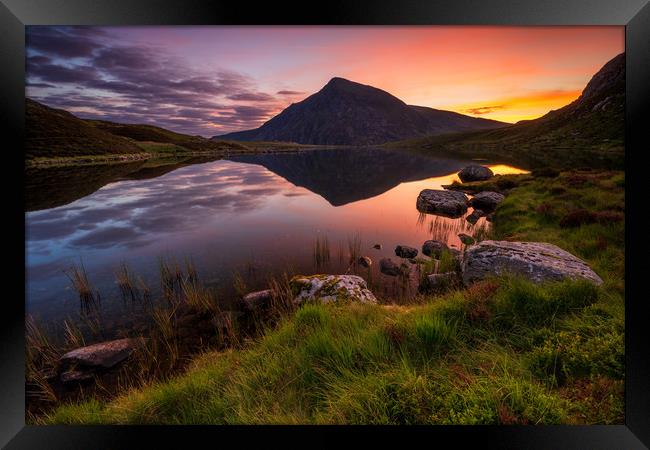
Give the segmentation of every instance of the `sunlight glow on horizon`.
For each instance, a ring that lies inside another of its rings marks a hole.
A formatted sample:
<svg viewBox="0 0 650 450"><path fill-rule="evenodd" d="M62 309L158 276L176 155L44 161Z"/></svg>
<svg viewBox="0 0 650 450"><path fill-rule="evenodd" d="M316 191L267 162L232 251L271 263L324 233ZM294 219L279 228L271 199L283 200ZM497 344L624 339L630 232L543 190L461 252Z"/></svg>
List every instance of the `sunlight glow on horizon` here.
<svg viewBox="0 0 650 450"><path fill-rule="evenodd" d="M208 135L258 127L291 104L302 100L318 91L333 77L340 77L385 90L408 104L453 111L463 114L513 123L539 117L576 99L594 74L609 60L624 50L624 26L505 27L485 26L210 26L62 27L27 26L27 95L48 105L68 110L80 116L133 123L148 123L184 133Z"/></svg>

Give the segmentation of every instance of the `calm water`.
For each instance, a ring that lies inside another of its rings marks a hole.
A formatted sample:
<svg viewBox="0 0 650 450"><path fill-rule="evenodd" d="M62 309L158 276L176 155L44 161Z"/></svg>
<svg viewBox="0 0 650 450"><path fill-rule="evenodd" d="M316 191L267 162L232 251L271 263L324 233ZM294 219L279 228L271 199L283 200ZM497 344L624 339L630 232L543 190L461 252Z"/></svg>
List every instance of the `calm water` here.
<svg viewBox="0 0 650 450"><path fill-rule="evenodd" d="M348 240L361 239L361 254L373 258L372 270L361 269L358 274L373 280L373 288L379 296L396 295L399 288L395 279L379 274L378 259L388 256L395 260L394 247L399 244L420 248L424 241L433 237L459 248L458 232L472 234L476 227L487 226L483 218L474 226L463 218L453 219L418 213L415 207L417 197L422 188L436 189L457 179L456 172L471 161L434 158L384 150L344 149L233 157L228 160L205 161L143 162L104 168L44 170L28 174L26 229L27 312L39 319L54 322L78 314L78 300L64 271L82 260L91 282L101 293L103 306L120 318L123 313L114 272L123 260L156 292L159 286L158 257L191 258L203 282L217 290L225 303L233 297L232 279L235 272L241 275L250 290L263 287L269 273L344 273L347 269ZM313 249L316 239L328 237L331 263L325 267L314 267ZM514 167L483 162L496 173L517 173L522 171ZM382 244L382 250L373 249L373 244ZM411 295L401 289L399 295Z"/></svg>

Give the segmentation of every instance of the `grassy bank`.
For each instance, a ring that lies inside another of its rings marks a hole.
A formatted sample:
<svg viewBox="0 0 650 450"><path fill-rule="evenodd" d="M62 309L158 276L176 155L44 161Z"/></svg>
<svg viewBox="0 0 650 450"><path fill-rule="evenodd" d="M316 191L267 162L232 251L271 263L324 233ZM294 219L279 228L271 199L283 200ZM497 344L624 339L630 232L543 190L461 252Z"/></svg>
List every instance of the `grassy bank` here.
<svg viewBox="0 0 650 450"><path fill-rule="evenodd" d="M536 240L554 243L586 260L606 282L600 288L577 280L536 286L520 279L507 277L488 280L443 295L420 298L411 305L307 305L285 316L278 324L236 350L203 353L184 374L129 391L109 402L93 399L58 407L41 421L48 423L385 423L488 424L623 423L624 340L624 177L622 172L573 171L559 174L550 172L491 180L491 187L509 193L495 213L491 238L515 240Z"/></svg>

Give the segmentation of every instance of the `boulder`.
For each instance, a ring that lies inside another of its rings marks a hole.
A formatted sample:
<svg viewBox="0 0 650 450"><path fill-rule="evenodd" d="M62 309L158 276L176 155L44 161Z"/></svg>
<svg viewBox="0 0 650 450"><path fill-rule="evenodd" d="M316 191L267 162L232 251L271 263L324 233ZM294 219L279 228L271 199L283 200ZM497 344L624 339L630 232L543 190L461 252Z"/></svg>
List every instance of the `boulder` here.
<svg viewBox="0 0 650 450"><path fill-rule="evenodd" d="M464 233L459 233L458 236L463 244L467 245L471 245L475 243L475 239L471 236Z"/></svg>
<svg viewBox="0 0 650 450"><path fill-rule="evenodd" d="M373 293L369 290L364 279L355 275L313 275L311 276L297 276L292 278L290 282L291 289L294 294L294 303L300 304L306 301L317 301L326 303L331 302L346 302L348 301L366 303L376 303L377 300Z"/></svg>
<svg viewBox="0 0 650 450"><path fill-rule="evenodd" d="M379 263L381 272L386 275L393 276L397 276L400 274L401 270L399 266L389 258L382 258Z"/></svg>
<svg viewBox="0 0 650 450"><path fill-rule="evenodd" d="M487 167L480 165L470 165L462 169L458 174L459 177L462 182L479 181L486 180L494 176L493 172Z"/></svg>
<svg viewBox="0 0 650 450"><path fill-rule="evenodd" d="M491 214L486 215L486 221L491 223L492 221L493 223L494 213L489 213Z"/></svg>
<svg viewBox="0 0 650 450"><path fill-rule="evenodd" d="M372 261L370 257L364 256L363 256L358 259L358 264L363 267L368 268L372 265Z"/></svg>
<svg viewBox="0 0 650 450"><path fill-rule="evenodd" d="M94 370L69 370L61 373L60 378L61 382L66 383L70 383L81 382L85 381L92 380L94 376Z"/></svg>
<svg viewBox="0 0 650 450"><path fill-rule="evenodd" d="M467 211L467 197L464 193L456 191L426 189L421 191L417 199L416 206L417 210L424 213L428 213L452 217L459 217Z"/></svg>
<svg viewBox="0 0 650 450"><path fill-rule="evenodd" d="M501 194L496 192L488 191L477 193L474 197L469 200L470 205L476 209L490 212L496 210L497 205L503 201L505 197Z"/></svg>
<svg viewBox="0 0 650 450"><path fill-rule="evenodd" d="M73 350L63 355L60 359L62 364L74 364L80 366L96 368L110 368L129 357L134 350L142 344L142 339L125 338L116 340L104 342L83 347Z"/></svg>
<svg viewBox="0 0 650 450"><path fill-rule="evenodd" d="M482 210L478 209L474 209L472 213L468 215L465 219L470 223L474 225L475 224L476 224L480 217L481 217L485 216L485 212Z"/></svg>
<svg viewBox="0 0 650 450"><path fill-rule="evenodd" d="M412 247L402 245L398 245L395 249L395 254L399 257L409 259L414 258L418 255L418 250Z"/></svg>
<svg viewBox="0 0 650 450"><path fill-rule="evenodd" d="M382 249L382 245L380 244L376 244L372 247L375 249L380 250Z"/></svg>
<svg viewBox="0 0 650 450"><path fill-rule="evenodd" d="M602 284L602 280L585 262L566 251L552 244L539 242L515 242L486 240L466 249L462 265L462 275L465 283L470 283L488 276L509 273L522 275L534 282L540 282L550 280L561 280L567 278L577 279L582 278L597 284Z"/></svg>
<svg viewBox="0 0 650 450"><path fill-rule="evenodd" d="M435 240L428 240L423 243L422 248L422 253L427 256L434 258L439 258L443 251L448 249L448 247L445 243Z"/></svg>
<svg viewBox="0 0 650 450"><path fill-rule="evenodd" d="M272 298L272 290L268 289L249 293L242 298L242 302L246 310L253 311L262 309L266 308L270 305Z"/></svg>
<svg viewBox="0 0 650 450"><path fill-rule="evenodd" d="M420 291L429 292L441 293L456 287L460 286L461 283L458 274L454 272L445 272L447 273L431 274L427 275L424 281L420 286Z"/></svg>

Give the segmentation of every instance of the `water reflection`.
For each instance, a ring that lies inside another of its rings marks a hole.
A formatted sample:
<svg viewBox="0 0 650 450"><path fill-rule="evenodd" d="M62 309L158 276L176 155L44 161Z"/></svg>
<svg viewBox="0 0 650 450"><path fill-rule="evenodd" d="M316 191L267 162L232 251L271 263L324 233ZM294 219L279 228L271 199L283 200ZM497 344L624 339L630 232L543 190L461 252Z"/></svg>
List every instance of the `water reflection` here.
<svg viewBox="0 0 650 450"><path fill-rule="evenodd" d="M63 271L82 261L94 286L100 289L104 305L119 304L109 300L120 296L114 273L123 261L152 288L153 297L159 287L158 260L160 256L191 257L205 282L220 289L224 299L232 295L233 276L237 273L245 275L248 289L262 287L269 273L354 272L366 277L378 295L413 295L412 284L379 274L378 261L383 257L393 257L395 245L408 245L419 249L426 239L440 240L461 249L458 233L472 234L486 225L483 217L473 226L463 218L455 219L419 214L415 208L416 198L422 189L437 189L456 180L455 172L468 162L430 158L380 150L346 150L347 154L333 150L243 157L192 164L181 162L157 166L150 161L131 166L127 174L119 170L118 180L86 180L91 189L101 182L107 183L90 194L60 206L26 213L27 259L27 308L30 313L51 318L60 317L74 308L77 302ZM47 192L56 190L56 176L46 176L32 184ZM373 262L370 270L350 263L351 245L356 256L369 256ZM490 165L496 173L517 171L513 167ZM410 277L417 282L417 273L414 267ZM66 193L76 192L64 183ZM68 179L83 180L77 173ZM373 249L374 244L382 244L382 250Z"/></svg>

